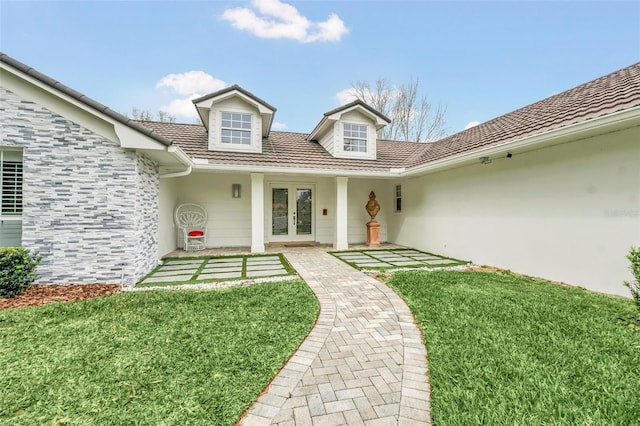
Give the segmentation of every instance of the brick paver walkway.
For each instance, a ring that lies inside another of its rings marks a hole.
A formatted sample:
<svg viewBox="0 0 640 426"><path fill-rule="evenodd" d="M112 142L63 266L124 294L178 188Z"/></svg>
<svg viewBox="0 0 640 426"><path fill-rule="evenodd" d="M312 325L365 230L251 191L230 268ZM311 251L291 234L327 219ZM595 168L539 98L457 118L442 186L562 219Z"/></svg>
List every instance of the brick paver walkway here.
<svg viewBox="0 0 640 426"><path fill-rule="evenodd" d="M320 301L321 311L317 324L295 354L274 379L268 389L249 410L241 422L244 426L273 424L290 425L431 425L430 406L430 389L427 380L426 352L418 329L406 304L391 290L371 277L350 267L322 250L312 249L297 250L284 253L292 265L313 290Z"/></svg>

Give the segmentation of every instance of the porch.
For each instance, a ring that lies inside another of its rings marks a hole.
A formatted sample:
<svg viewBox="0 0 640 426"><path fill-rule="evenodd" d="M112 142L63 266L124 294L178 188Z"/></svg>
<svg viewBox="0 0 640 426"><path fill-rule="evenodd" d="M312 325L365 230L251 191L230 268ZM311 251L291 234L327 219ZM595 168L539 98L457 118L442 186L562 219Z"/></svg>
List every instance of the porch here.
<svg viewBox="0 0 640 426"><path fill-rule="evenodd" d="M182 203L195 203L204 207L208 214L206 250L197 255L220 255L273 252L294 249L300 245L345 250L352 247L363 247L366 240L366 224L370 219L365 209L369 193L374 190L381 208L377 218L380 223L380 241L385 242L390 240L389 226L399 217L395 211L395 181L386 179L325 176L291 175L255 173L202 173L161 180L159 206L159 253L161 257L189 255L176 250L182 248L176 236L177 230L173 222L173 210Z"/></svg>

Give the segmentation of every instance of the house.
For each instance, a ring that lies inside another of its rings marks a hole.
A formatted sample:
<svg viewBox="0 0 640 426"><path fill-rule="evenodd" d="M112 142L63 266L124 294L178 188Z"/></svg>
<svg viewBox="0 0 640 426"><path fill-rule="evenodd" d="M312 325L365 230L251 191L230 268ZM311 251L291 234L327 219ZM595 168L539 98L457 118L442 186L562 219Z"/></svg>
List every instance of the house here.
<svg viewBox="0 0 640 426"><path fill-rule="evenodd" d="M626 256L630 245L640 245L640 63L631 66L430 144L377 140L376 131L390 122L388 118L358 100L323 114L310 134L271 131L276 108L237 85L193 100L203 125L133 121L3 53L0 57L1 181L0 245L21 245L41 253L40 283L135 282L154 267L160 257L176 249L178 242L172 216L176 204L193 201L207 207L209 247L248 246L258 254L271 242L312 241L342 249L365 240L368 216L363 206L373 189L382 208L378 216L381 240L568 283L606 293L628 295L621 282L630 278Z"/></svg>

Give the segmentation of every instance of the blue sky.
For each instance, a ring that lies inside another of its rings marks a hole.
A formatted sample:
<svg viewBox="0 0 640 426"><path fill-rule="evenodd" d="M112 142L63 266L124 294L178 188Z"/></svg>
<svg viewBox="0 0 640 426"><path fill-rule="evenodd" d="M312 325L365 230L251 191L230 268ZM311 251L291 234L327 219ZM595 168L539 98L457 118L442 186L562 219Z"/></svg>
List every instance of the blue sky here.
<svg viewBox="0 0 640 426"><path fill-rule="evenodd" d="M277 128L310 133L325 112L341 105L338 95L356 81L372 81L382 76L398 84L418 77L422 91L434 102L447 105L447 127L450 134L463 129L470 122L487 120L631 64L640 61L640 1L567 2L403 1L294 1L264 0L242 1L0 1L0 50L118 111L127 113L134 107L151 110L168 109L182 122L191 122L188 99L236 83L277 107Z"/></svg>

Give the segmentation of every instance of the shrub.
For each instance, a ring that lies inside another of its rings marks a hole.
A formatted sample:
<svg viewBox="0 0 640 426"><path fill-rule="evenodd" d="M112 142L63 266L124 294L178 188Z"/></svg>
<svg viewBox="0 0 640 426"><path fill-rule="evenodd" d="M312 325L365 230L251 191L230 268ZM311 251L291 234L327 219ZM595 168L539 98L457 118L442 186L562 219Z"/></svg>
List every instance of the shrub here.
<svg viewBox="0 0 640 426"><path fill-rule="evenodd" d="M629 288L636 303L640 308L640 247L631 247L629 254L626 257L631 263L630 269L635 278L635 282L631 282L625 281L623 284Z"/></svg>
<svg viewBox="0 0 640 426"><path fill-rule="evenodd" d="M4 247L0 249L0 297L10 298L23 293L36 278L36 268L40 262L41 258L38 254L32 254L29 250L19 247Z"/></svg>

